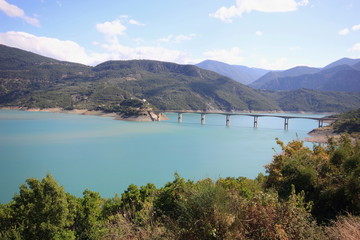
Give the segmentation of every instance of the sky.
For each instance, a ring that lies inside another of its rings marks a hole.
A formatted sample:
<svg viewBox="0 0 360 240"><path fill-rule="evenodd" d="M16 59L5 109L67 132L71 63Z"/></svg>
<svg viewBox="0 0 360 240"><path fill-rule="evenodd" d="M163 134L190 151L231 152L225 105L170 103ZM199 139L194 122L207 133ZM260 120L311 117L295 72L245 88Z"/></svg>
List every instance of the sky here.
<svg viewBox="0 0 360 240"><path fill-rule="evenodd" d="M22 49L60 60L75 62L93 66L108 60L148 59L173 62L181 64L195 64L207 59L215 60L231 64L275 70L280 70L298 66L322 67L343 57L360 58L360 0L180 0L89 0L85 1L75 0L0 0L0 44Z"/></svg>

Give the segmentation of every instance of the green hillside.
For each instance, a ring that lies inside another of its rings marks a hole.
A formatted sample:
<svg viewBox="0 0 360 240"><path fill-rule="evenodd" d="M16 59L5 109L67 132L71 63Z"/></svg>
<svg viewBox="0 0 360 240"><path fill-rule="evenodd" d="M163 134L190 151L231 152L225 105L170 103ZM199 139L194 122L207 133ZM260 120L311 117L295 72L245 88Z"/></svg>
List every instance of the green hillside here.
<svg viewBox="0 0 360 240"><path fill-rule="evenodd" d="M109 109L125 99L134 98L145 99L158 108L164 110L224 110L228 111L235 110L280 110L275 102L269 101L262 95L251 89L230 79L209 71L203 70L191 65L181 65L170 63L146 60L122 61L111 61L92 67L58 61L17 49L1 46L0 51L5 53L0 55L0 105L47 108L51 107L97 109Z"/></svg>
<svg viewBox="0 0 360 240"><path fill-rule="evenodd" d="M262 95L251 89L230 79L215 73L198 68L192 65L180 65L172 63L144 60L134 60L132 61L111 61L96 66L93 70L98 73L97 76L101 81L120 89L122 89L137 97L146 99L160 109L165 110L176 110L180 109L189 110L254 110L279 109L276 103L267 101Z"/></svg>
<svg viewBox="0 0 360 240"><path fill-rule="evenodd" d="M299 111L336 112L359 108L360 104L360 94L343 94L302 90L291 92L267 92L253 89L219 74L190 65L181 65L173 63L145 60L117 61L110 61L91 67L79 64L59 61L21 50L0 45L0 106L14 106L28 108L46 108L57 107L67 109L77 109L100 110L111 112L117 112L128 111L127 106L131 106L132 110L140 108L156 108L162 110L242 111ZM142 99L146 99L141 106L136 107ZM129 100L134 101L129 105Z"/></svg>
<svg viewBox="0 0 360 240"><path fill-rule="evenodd" d="M347 133L352 135L353 137L360 138L360 107L359 109L350 111L344 113L331 116L337 118L337 119L332 126L335 133Z"/></svg>
<svg viewBox="0 0 360 240"><path fill-rule="evenodd" d="M32 93L37 90L44 89L69 81L76 81L77 78L89 75L90 67L79 64L60 61L45 57L18 49L0 45L0 104L3 105L18 103L18 100Z"/></svg>
<svg viewBox="0 0 360 240"><path fill-rule="evenodd" d="M359 108L360 98L360 94L358 93L335 92L323 91L319 91L307 89L301 89L292 91L267 92L263 92L271 98L278 103L281 109L285 111L299 111L318 112L322 111L323 112L339 112L348 111L354 109Z"/></svg>

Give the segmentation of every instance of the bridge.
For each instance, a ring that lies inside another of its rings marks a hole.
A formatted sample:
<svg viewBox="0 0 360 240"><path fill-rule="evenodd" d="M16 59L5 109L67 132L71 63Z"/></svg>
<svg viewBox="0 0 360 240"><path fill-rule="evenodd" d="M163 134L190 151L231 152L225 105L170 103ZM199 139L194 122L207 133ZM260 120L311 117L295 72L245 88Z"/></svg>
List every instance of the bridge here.
<svg viewBox="0 0 360 240"><path fill-rule="evenodd" d="M183 119L183 114L199 114L200 116L200 122L203 126L206 122L206 115L210 114L225 115L225 122L226 126L230 126L231 118L231 116L250 116L254 118L253 124L254 128L258 128L258 118L261 117L270 117L283 118L284 120L284 130L288 130L289 124L289 119L307 119L314 120L318 121L318 128L323 127L324 122L332 122L336 120L336 118L321 117L310 117L302 116L280 115L268 114L246 113L237 113L215 112L206 112L184 111L174 111L168 110L170 111L159 111L156 113L163 113L167 112L172 113L177 113L178 115L178 123L182 123Z"/></svg>

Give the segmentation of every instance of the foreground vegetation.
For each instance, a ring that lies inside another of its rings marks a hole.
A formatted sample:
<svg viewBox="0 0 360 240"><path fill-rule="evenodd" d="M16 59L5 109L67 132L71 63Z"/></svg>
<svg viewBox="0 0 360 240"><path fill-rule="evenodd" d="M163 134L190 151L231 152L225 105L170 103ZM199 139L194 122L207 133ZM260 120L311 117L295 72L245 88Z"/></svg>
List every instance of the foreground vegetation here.
<svg viewBox="0 0 360 240"><path fill-rule="evenodd" d="M278 140L283 151L275 156L270 164L266 166L266 175L261 174L254 180L241 177L237 178L221 178L216 181L205 179L197 182L187 181L176 174L174 180L159 189L152 184L142 186L130 185L122 195L107 199L102 198L98 193L86 189L81 198L68 194L49 174L41 180L28 179L10 203L0 205L0 239L165 239L285 239L359 239L360 209L360 142L353 143L344 135L339 141L329 140L326 146L316 146L311 150L300 141L292 141L286 145Z"/></svg>

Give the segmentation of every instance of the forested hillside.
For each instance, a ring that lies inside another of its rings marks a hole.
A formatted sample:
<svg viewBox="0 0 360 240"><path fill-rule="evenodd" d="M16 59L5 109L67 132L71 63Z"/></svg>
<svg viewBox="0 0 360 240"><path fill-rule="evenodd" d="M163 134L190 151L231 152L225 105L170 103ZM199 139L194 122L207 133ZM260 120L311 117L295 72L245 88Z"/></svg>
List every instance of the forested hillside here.
<svg viewBox="0 0 360 240"><path fill-rule="evenodd" d="M299 95L298 91L277 93L256 90L216 73L202 69L192 65L186 65L148 60L116 61L109 61L93 67L51 59L18 49L0 45L0 107L13 106L25 108L51 108L99 110L110 112L122 112L137 113L139 102L143 102L140 108L144 110L150 110L156 108L160 110L240 111L299 111L336 112L354 109L360 107L360 93L348 94L343 94L332 92L302 91L300 95L309 101L299 101L293 98ZM128 101L134 101L131 105Z"/></svg>

